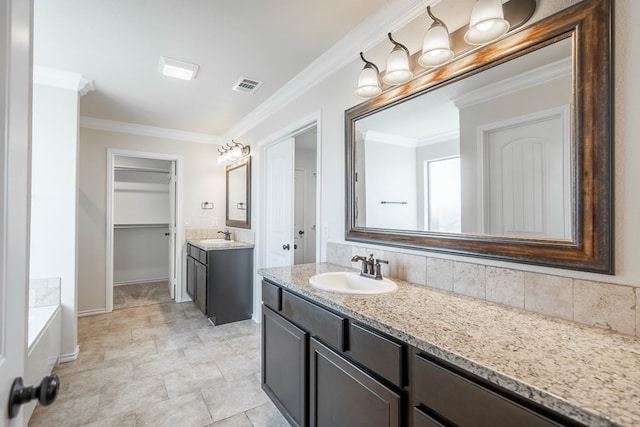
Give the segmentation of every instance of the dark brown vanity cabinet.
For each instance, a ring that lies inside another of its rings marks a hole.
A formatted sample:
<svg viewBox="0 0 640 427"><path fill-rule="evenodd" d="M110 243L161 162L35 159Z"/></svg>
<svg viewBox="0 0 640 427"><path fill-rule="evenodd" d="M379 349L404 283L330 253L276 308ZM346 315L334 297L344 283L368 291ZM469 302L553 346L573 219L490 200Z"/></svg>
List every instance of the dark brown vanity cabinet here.
<svg viewBox="0 0 640 427"><path fill-rule="evenodd" d="M392 337L268 281L262 280L263 324L262 382L263 388L292 425L319 427L361 426L372 427L522 427L581 426L577 422L554 412L534 402Z"/></svg>
<svg viewBox="0 0 640 427"><path fill-rule="evenodd" d="M189 244L187 248L186 269L187 269L186 276L186 292L195 304L203 313L207 314L207 292L206 288L207 280L207 252ZM202 258L205 261L199 260ZM202 251L202 257L200 254Z"/></svg>
<svg viewBox="0 0 640 427"><path fill-rule="evenodd" d="M450 426L475 426L482 427L511 426L543 427L560 426L576 426L580 424L553 413L523 398L489 383L457 368L452 367L440 360L417 352L413 357L412 376L412 398L414 406L413 415L415 427Z"/></svg>
<svg viewBox="0 0 640 427"><path fill-rule="evenodd" d="M267 281L263 281L262 288L263 304L263 327L262 380L263 388L292 425L319 427L361 426L374 427L399 427L407 424L403 422L402 356L404 352L403 345L393 342L374 331L362 327L343 316ZM384 342L388 347L380 349L375 345ZM370 357L368 351L382 355ZM350 334L355 326L357 332Z"/></svg>
<svg viewBox="0 0 640 427"><path fill-rule="evenodd" d="M253 310L253 248L238 248L206 251L188 243L187 247L186 270L186 291L198 308L217 325L243 320L251 318Z"/></svg>

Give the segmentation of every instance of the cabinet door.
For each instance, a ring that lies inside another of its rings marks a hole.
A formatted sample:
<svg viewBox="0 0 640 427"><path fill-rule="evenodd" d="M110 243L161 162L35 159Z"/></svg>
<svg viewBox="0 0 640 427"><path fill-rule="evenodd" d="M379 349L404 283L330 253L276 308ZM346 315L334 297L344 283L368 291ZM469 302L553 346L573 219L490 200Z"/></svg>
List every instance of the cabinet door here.
<svg viewBox="0 0 640 427"><path fill-rule="evenodd" d="M186 261L186 292L195 304L196 297L195 276L195 260L189 256L187 256Z"/></svg>
<svg viewBox="0 0 640 427"><path fill-rule="evenodd" d="M194 302L203 313L207 314L207 266L197 261L194 261L195 276L195 280L196 298Z"/></svg>
<svg viewBox="0 0 640 427"><path fill-rule="evenodd" d="M291 424L297 426L307 426L307 408L308 396L307 389L308 334L277 314L267 307L263 306L262 333L262 387Z"/></svg>
<svg viewBox="0 0 640 427"><path fill-rule="evenodd" d="M310 354L310 427L352 427L356 426L369 427L399 427L401 423L401 399L400 395L382 384L324 345L312 338Z"/></svg>

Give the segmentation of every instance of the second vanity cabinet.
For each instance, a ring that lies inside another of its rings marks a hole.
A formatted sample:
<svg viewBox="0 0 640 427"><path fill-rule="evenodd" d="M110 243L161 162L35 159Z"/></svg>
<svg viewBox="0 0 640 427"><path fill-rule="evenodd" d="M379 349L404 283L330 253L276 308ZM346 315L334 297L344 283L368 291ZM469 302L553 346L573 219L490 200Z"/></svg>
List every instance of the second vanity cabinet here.
<svg viewBox="0 0 640 427"><path fill-rule="evenodd" d="M263 329L262 380L263 388L293 426L343 426L398 427L403 425L403 385L402 362L405 346L390 340L379 333L350 322L347 318L324 307L315 304L270 282L262 281L263 307ZM378 354L369 345L380 342L389 344L395 349L391 352L384 346ZM357 333L349 334L352 327L357 329Z"/></svg>
<svg viewBox="0 0 640 427"><path fill-rule="evenodd" d="M214 324L218 325L248 319L252 317L253 293L253 248L237 248L204 250L192 244L187 244L186 273L187 284L186 291L196 305Z"/></svg>
<svg viewBox="0 0 640 427"><path fill-rule="evenodd" d="M269 281L262 280L263 314L262 387L291 424L295 426L330 427L348 426L395 427L405 426L430 427L478 426L483 427L520 426L534 427L577 426L581 424L537 404L372 328Z"/></svg>

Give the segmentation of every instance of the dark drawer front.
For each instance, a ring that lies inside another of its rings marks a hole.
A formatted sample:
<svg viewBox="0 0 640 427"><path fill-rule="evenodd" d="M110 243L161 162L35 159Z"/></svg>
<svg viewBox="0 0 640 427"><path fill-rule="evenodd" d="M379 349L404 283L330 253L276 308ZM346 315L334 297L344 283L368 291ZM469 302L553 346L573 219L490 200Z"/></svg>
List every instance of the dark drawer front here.
<svg viewBox="0 0 640 427"><path fill-rule="evenodd" d="M403 346L372 331L358 324L349 323L349 349L348 354L353 360L368 368L397 387L403 387L403 382L402 364L403 356Z"/></svg>
<svg viewBox="0 0 640 427"><path fill-rule="evenodd" d="M421 403L446 419L459 426L510 426L545 427L561 425L506 398L420 356L415 355L412 380L415 403Z"/></svg>
<svg viewBox="0 0 640 427"><path fill-rule="evenodd" d="M344 351L344 332L346 319L286 291L282 291L282 314L301 327L331 346L340 351Z"/></svg>
<svg viewBox="0 0 640 427"><path fill-rule="evenodd" d="M282 308L282 289L278 286L263 280L262 283L262 300L265 305L271 308L276 311L280 311Z"/></svg>
<svg viewBox="0 0 640 427"><path fill-rule="evenodd" d="M413 413L413 427L446 427L445 425L435 420L417 408L414 408Z"/></svg>
<svg viewBox="0 0 640 427"><path fill-rule="evenodd" d="M207 264L207 252L197 247L192 245L188 245L188 253L190 256L204 264Z"/></svg>

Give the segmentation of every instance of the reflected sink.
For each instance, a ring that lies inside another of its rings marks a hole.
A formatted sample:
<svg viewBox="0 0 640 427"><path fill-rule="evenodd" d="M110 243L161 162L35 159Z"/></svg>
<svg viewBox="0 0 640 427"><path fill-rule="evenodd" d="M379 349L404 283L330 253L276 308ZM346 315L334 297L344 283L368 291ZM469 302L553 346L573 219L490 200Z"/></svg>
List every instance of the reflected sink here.
<svg viewBox="0 0 640 427"><path fill-rule="evenodd" d="M200 240L200 244L201 243L205 245L220 244L232 243L234 242L233 240L229 240L213 238L214 239L206 239Z"/></svg>
<svg viewBox="0 0 640 427"><path fill-rule="evenodd" d="M315 275L309 279L309 283L315 288L322 290L341 293L354 294L380 294L392 292L397 288L397 284L391 280L385 278L378 280L361 276L357 273L353 272L328 272Z"/></svg>

